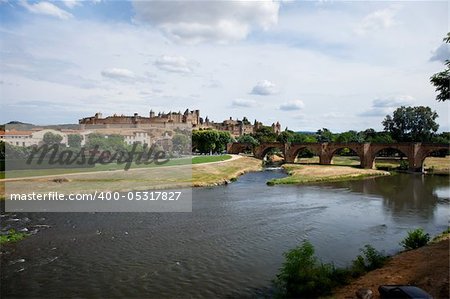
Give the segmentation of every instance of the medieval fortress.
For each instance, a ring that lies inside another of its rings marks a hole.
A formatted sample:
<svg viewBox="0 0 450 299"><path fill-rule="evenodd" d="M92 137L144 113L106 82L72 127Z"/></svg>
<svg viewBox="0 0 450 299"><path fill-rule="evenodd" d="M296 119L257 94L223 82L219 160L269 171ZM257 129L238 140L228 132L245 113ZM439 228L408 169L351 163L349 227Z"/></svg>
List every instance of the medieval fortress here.
<svg viewBox="0 0 450 299"><path fill-rule="evenodd" d="M152 109L147 116L141 116L136 113L131 116L113 114L115 115L103 117L102 113L97 113L93 116L83 118L79 120L79 129L55 129L33 128L29 130L15 130L15 129L0 131L0 141L4 141L16 146L21 146L25 147L42 144L43 136L48 132L60 135L63 143L67 144L68 140L68 135L73 134L81 135L82 139L82 145L85 144L89 134L98 133L105 135L119 135L123 136L125 142L130 145L134 143L149 144L156 144L166 148L171 145L171 139L177 131L184 130L201 130L212 129L229 132L232 137L236 138L245 134L251 134L255 132L264 125L256 120L251 124L245 116L242 120L230 118L221 122L217 122L211 121L207 116L204 120L200 115L200 110L192 110L186 109L183 113L177 112L160 113L156 114ZM278 122L272 124L272 131L278 135L281 131L281 124Z"/></svg>

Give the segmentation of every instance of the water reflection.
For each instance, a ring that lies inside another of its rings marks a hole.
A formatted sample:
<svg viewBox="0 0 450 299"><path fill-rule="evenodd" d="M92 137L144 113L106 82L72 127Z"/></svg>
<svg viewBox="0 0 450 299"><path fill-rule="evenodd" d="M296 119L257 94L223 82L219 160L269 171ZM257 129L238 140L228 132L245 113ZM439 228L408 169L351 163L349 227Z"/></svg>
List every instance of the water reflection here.
<svg viewBox="0 0 450 299"><path fill-rule="evenodd" d="M351 181L325 184L334 188L347 188L353 192L360 193L382 197L382 202L384 210L392 216L395 221L403 221L405 216L411 215L422 218L424 220L432 221L438 204L443 203L449 203L449 190L450 192L448 177L440 176L428 176L417 174L394 174L393 176L354 181Z"/></svg>

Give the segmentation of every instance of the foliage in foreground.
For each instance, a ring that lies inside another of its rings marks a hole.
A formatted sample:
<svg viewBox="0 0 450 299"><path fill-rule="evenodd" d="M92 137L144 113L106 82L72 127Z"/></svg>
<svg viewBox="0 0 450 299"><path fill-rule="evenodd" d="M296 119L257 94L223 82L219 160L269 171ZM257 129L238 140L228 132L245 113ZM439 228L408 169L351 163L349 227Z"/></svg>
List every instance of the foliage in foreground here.
<svg viewBox="0 0 450 299"><path fill-rule="evenodd" d="M300 245L284 254L285 260L274 282L278 291L278 297L297 298L313 298L330 294L333 288L342 285L347 284L352 277L357 277L369 271L382 267L388 258L369 245L366 245L364 249L361 249L363 255L359 255L350 268L337 268L332 264L324 263L320 262L314 254L314 247L310 242L306 241Z"/></svg>
<svg viewBox="0 0 450 299"><path fill-rule="evenodd" d="M329 294L334 286L336 286L336 282L332 280L335 269L333 265L320 263L314 255L314 247L310 242L306 241L303 244L285 253L285 261L275 281L275 283L281 292L281 296L292 297L302 296L311 297Z"/></svg>
<svg viewBox="0 0 450 299"><path fill-rule="evenodd" d="M425 231L421 228L417 228L417 229L409 231L407 237L400 242L400 245L402 245L404 249L409 250L418 248L424 246L429 242L430 238L429 234L424 232Z"/></svg>
<svg viewBox="0 0 450 299"><path fill-rule="evenodd" d="M445 69L441 72L434 74L430 79L431 83L435 86L437 94L436 99L438 101L445 101L450 100L450 60L447 59L445 62L446 69ZM450 31L447 35L443 40L445 43L449 44L450 42Z"/></svg>
<svg viewBox="0 0 450 299"><path fill-rule="evenodd" d="M12 229L8 231L8 234L4 235L0 235L0 244L4 244L6 243L19 241L25 238L28 234L20 232L17 232L13 229Z"/></svg>
<svg viewBox="0 0 450 299"><path fill-rule="evenodd" d="M374 270L383 266L389 258L378 251L373 247L369 245L365 245L364 249L361 249L362 255L358 255L356 259L352 263L352 265L350 269L352 277L357 277L362 275L367 272Z"/></svg>

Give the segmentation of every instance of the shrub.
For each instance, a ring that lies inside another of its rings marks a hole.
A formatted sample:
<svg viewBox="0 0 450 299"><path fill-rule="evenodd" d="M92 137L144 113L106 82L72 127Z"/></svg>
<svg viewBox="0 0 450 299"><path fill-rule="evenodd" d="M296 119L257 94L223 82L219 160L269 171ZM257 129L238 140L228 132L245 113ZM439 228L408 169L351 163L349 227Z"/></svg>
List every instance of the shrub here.
<svg viewBox="0 0 450 299"><path fill-rule="evenodd" d="M404 249L409 250L418 248L424 246L429 242L430 238L429 234L424 232L425 231L421 228L417 228L417 229L409 231L407 237L400 242L400 244Z"/></svg>
<svg viewBox="0 0 450 299"><path fill-rule="evenodd" d="M385 263L387 261L388 257L383 254L370 245L365 245L363 249L360 249L363 255L358 255L356 259L352 261L351 272L353 277L359 276L369 271L382 267Z"/></svg>
<svg viewBox="0 0 450 299"><path fill-rule="evenodd" d="M399 170L408 170L409 168L409 164L407 160L402 160L400 161Z"/></svg>
<svg viewBox="0 0 450 299"><path fill-rule="evenodd" d="M25 238L28 234L20 232L16 232L14 229L10 229L6 235L0 235L0 244L19 241Z"/></svg>
<svg viewBox="0 0 450 299"><path fill-rule="evenodd" d="M290 298L303 296L309 298L329 294L333 287L337 285L334 266L330 264L326 264L320 263L314 255L314 248L312 244L306 241L303 244L285 253L285 260L275 281L275 284L278 288L281 296Z"/></svg>

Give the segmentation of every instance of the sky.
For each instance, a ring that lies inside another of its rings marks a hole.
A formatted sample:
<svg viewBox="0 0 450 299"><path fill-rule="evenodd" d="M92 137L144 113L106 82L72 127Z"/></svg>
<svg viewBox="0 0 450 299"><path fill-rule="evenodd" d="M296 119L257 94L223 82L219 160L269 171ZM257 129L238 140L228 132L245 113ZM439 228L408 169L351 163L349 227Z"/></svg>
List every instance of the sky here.
<svg viewBox="0 0 450 299"><path fill-rule="evenodd" d="M0 122L19 121L38 124L78 123L78 119L101 112L105 115L138 113L147 117L150 110L165 112L199 109L202 117L217 121L247 117L251 122L255 119L269 125L279 120L283 128L298 131L314 131L325 127L334 132L372 128L381 131L383 118L402 105L429 106L439 114L440 131L449 131L448 103L437 102L435 90L429 81L430 76L444 69L443 61L450 58L450 49L442 40L449 30L449 1L354 2L334 1L136 1L72 0L60 1L0 0L0 93L1 101Z"/></svg>

